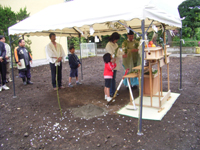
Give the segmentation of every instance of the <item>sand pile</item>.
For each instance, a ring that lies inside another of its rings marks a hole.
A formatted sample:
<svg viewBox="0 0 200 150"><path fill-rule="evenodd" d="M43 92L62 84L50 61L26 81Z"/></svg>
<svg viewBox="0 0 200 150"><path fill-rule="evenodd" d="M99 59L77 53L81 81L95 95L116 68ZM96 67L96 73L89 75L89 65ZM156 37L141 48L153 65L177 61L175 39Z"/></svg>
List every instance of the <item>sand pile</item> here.
<svg viewBox="0 0 200 150"><path fill-rule="evenodd" d="M73 108L71 109L72 111L73 116L76 117L80 118L89 119L100 116L105 115L108 111L104 108L102 108L98 106L92 104L88 104L83 106L82 106L78 108Z"/></svg>

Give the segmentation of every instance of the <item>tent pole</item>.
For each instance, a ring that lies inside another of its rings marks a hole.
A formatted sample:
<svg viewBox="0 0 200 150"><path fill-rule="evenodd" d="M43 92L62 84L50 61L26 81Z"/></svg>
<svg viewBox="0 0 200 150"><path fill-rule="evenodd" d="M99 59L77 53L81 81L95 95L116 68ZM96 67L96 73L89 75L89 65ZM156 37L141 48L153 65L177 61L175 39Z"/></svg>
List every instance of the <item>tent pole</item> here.
<svg viewBox="0 0 200 150"><path fill-rule="evenodd" d="M83 81L83 77L82 64L82 58L81 45L81 34L79 32L79 37L80 49L80 55L81 67L81 78Z"/></svg>
<svg viewBox="0 0 200 150"><path fill-rule="evenodd" d="M182 37L182 29L180 29L180 85L179 90L182 90L182 39L181 41Z"/></svg>
<svg viewBox="0 0 200 150"><path fill-rule="evenodd" d="M142 45L142 61L141 68L142 66L141 77L141 90L140 88L141 93L140 102L139 117L138 122L139 120L138 125L138 130L137 135L143 135L142 130L142 115L143 99L143 93L144 77L144 52L145 42L143 42ZM143 20L141 21L142 35L142 40L145 40L144 35L145 37L145 21Z"/></svg>
<svg viewBox="0 0 200 150"><path fill-rule="evenodd" d="M11 52L11 59L12 73L13 86L13 90L14 94L13 98L16 98L17 97L15 91L15 85L14 74L13 61L12 47L12 40L10 36L9 37L10 44Z"/></svg>

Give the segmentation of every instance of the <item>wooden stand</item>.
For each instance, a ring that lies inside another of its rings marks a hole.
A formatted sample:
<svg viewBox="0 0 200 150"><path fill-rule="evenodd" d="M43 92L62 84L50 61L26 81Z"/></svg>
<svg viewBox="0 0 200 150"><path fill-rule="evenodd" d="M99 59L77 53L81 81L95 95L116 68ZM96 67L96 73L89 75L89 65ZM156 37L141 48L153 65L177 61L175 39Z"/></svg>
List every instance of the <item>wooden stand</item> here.
<svg viewBox="0 0 200 150"><path fill-rule="evenodd" d="M164 56L159 56L155 58L148 58L148 55L147 58L144 60L148 60L149 65L143 68L145 72L149 71L149 73L148 78L144 76L144 87L143 85L144 92L144 96L150 96L150 105L144 105L142 106L149 107L159 108L158 112L162 111L165 108L162 108L162 106L170 97L170 92L171 94L169 83L169 54L168 52L166 57L167 59L168 60L164 61ZM163 91L162 82L162 65L163 67L166 63L164 62L167 62L167 66L168 84L168 93L165 95L163 95L162 89ZM159 106L157 107L153 106L153 103L152 98L154 97L158 97L159 99ZM157 65L157 68L158 72L153 77L152 72L152 67L155 65ZM138 70L138 76L140 80L140 74L141 66L137 66L137 67L132 68ZM141 88L141 85L139 81L140 86ZM135 104L138 105L140 104Z"/></svg>
<svg viewBox="0 0 200 150"><path fill-rule="evenodd" d="M158 73L154 74L156 75L144 75L144 83L143 92L144 96L150 96L150 93L154 93L152 94L154 95L159 92L158 84L157 83L159 82L158 77ZM151 83L152 87L153 88L149 88ZM152 76L152 78L150 81L150 76Z"/></svg>
<svg viewBox="0 0 200 150"><path fill-rule="evenodd" d="M130 83L130 78L134 78L139 76L138 75L137 73L131 73L122 77L125 79L128 79L129 85ZM129 105L133 105L133 99L131 98L131 94L130 97L130 101ZM128 91L131 92L133 91ZM129 90L131 90L130 88Z"/></svg>
<svg viewBox="0 0 200 150"><path fill-rule="evenodd" d="M149 65L144 67L144 72L145 72L149 71L149 75L148 78L144 76L144 86L143 84L144 92L144 97L146 96L150 97L150 105L144 105L142 106L149 107L159 108L158 112L162 111L165 108L162 108L162 106L170 97L170 93L171 93L170 89L169 76L169 61L170 63L169 57L170 53L167 53L167 50L165 34L165 25L163 25L164 29L164 33L163 37L164 41L164 49L161 47L153 47L144 49L146 56L145 60L147 60L149 64L147 64ZM168 91L166 95L163 95L162 78L162 67L165 65L167 65L168 85ZM138 76L139 80L139 83L140 87L141 87L140 78L140 70L142 69L141 66L138 66L133 68L134 70L138 70L138 74L135 74L135 73L124 76L124 78L128 78L129 79L128 81L130 84L130 78L134 78L134 77ZM158 97L159 102L159 106L153 106L153 103L152 98L154 97ZM152 74L152 67L155 65L157 65L157 73L154 77ZM130 95L130 105L133 105L132 100ZM140 89L140 94L141 92L141 88ZM134 105L138 105L140 104L136 104Z"/></svg>

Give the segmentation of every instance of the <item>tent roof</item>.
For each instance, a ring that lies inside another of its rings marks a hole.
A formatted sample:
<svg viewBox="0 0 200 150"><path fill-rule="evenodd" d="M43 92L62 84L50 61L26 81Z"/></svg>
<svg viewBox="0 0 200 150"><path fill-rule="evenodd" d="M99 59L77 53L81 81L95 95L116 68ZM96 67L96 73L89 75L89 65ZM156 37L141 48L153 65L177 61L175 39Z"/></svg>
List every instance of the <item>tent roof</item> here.
<svg viewBox="0 0 200 150"><path fill-rule="evenodd" d="M62 3L55 5L50 6L37 13L26 19L10 27L9 28L9 35L21 35L26 34L30 35L43 36L49 35L49 32L54 32L61 36L78 36L78 31L82 31L85 35L89 35L91 25L95 31L93 35L108 35L116 31L116 29L110 28L104 23L114 21L121 21L125 23L129 26L136 31L141 31L141 20L145 19L145 28L149 28L148 27L154 19L153 24L159 27L161 23L166 24L168 29L178 28L182 27L181 21L178 10L176 5L171 5L165 0L125 0L121 1L111 0L74 0L74 1ZM124 26L120 26L117 32L121 34L127 32Z"/></svg>

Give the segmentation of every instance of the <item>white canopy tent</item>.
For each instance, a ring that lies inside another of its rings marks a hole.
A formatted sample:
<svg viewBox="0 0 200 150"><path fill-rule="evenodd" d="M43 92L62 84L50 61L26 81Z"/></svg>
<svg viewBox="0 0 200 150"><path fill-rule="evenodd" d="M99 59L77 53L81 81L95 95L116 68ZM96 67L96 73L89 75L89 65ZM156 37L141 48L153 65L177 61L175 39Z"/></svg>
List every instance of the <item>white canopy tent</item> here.
<svg viewBox="0 0 200 150"><path fill-rule="evenodd" d="M146 29L152 30L148 27L150 27L152 23L159 28L161 24L164 24L167 29L181 28L182 26L181 20L177 9L178 5L171 4L166 0L122 0L124 1L116 0L74 0L74 1L62 3L57 5L50 6L28 18L10 27L9 28L9 35L20 35L43 36L48 36L50 32L54 32L59 36L80 36L81 34L86 37L90 35L90 30L92 27L94 31L93 36L109 35L116 31L120 34L128 32L124 26L120 26L117 29L108 27L106 24L108 22L113 22L118 21L123 23L131 27L134 31L141 32L142 30L142 39L144 40L145 30ZM142 57L142 71L141 86L142 84L141 93L141 101L139 123L139 127L138 134L141 135L142 119L142 112L143 90L144 57ZM142 56L144 56L144 41L142 46ZM13 76L13 82L14 80L14 74Z"/></svg>
<svg viewBox="0 0 200 150"><path fill-rule="evenodd" d="M72 1L50 6L37 13L26 19L10 27L9 28L9 35L22 35L27 34L33 36L48 36L49 32L53 32L58 33L63 36L78 36L77 31L81 32L82 31L85 35L89 35L90 27L93 27L94 31L94 35L109 35L113 33L117 29L111 29L104 23L112 21L120 21L124 22L134 30L137 31L141 31L141 20L145 20L145 28L148 28L152 21L154 20L153 24L159 27L161 23L165 24L167 29L181 28L181 22L178 11L177 6L171 5L165 0L125 0L121 1L113 0L76 0ZM122 26L118 30L118 34L127 33L126 29Z"/></svg>

